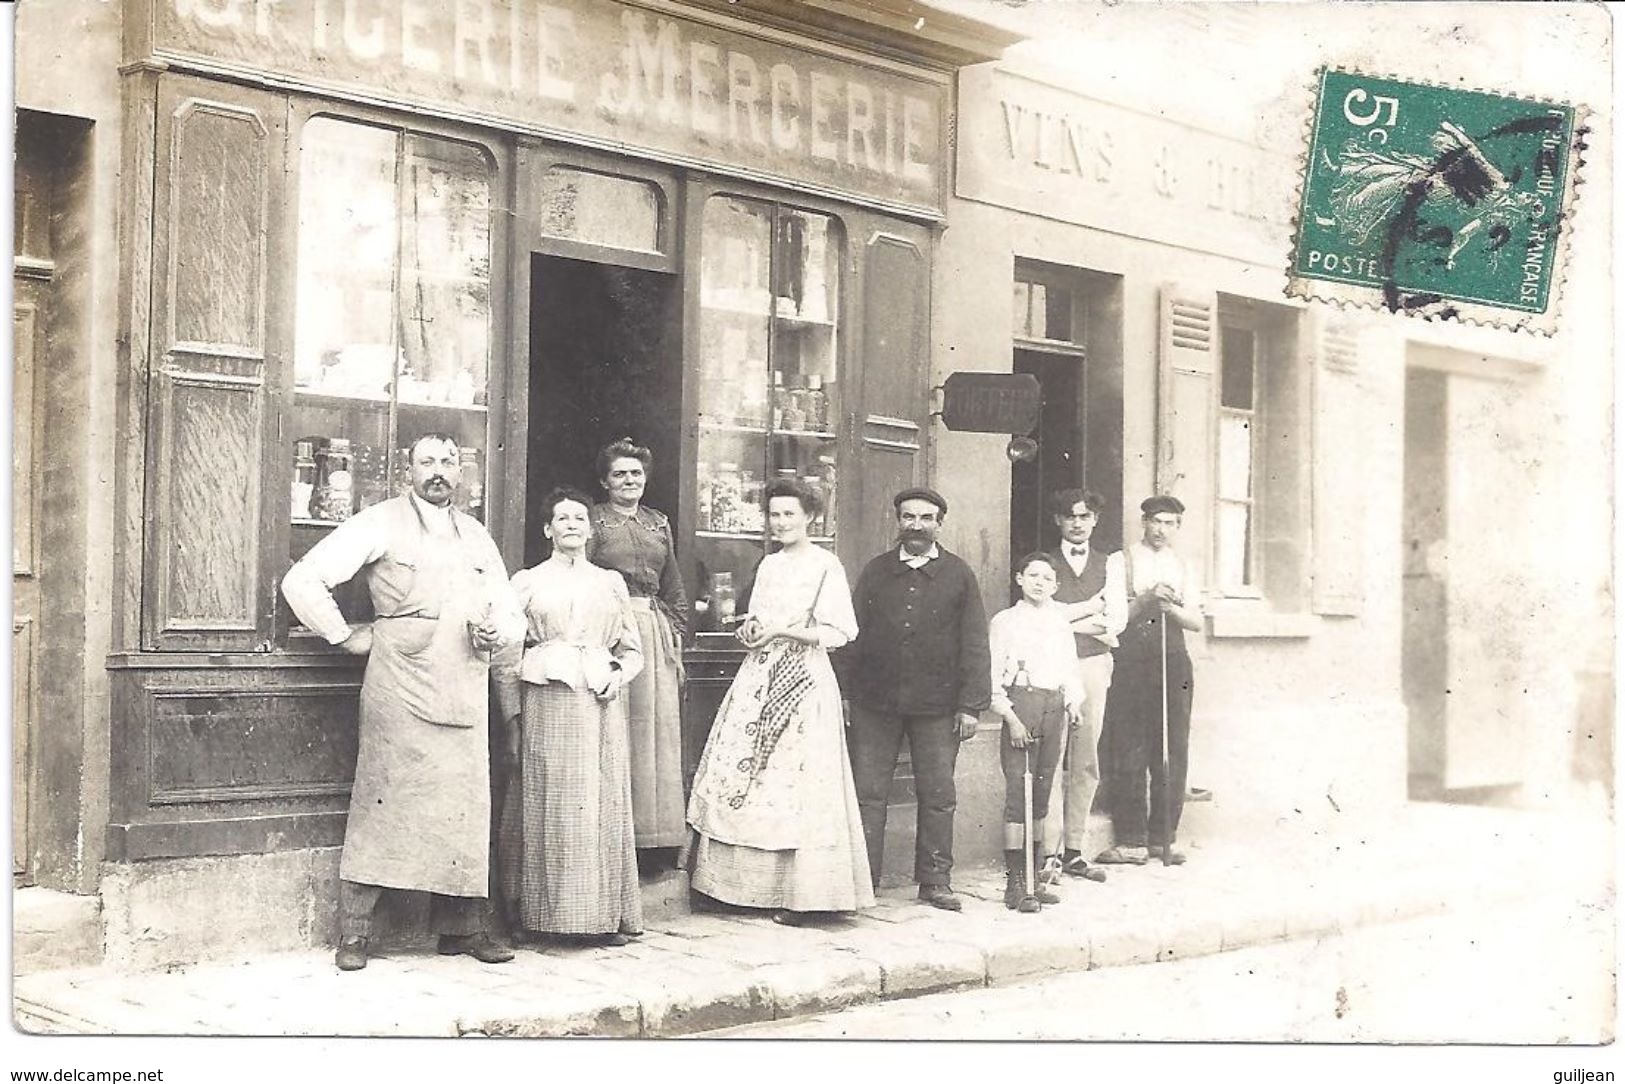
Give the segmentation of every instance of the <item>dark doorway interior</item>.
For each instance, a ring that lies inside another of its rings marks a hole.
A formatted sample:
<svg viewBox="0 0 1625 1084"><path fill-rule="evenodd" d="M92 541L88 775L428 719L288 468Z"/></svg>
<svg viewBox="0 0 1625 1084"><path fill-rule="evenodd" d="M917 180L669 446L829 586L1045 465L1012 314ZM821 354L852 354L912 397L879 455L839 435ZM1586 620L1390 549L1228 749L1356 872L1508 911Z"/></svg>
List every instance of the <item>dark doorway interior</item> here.
<svg viewBox="0 0 1625 1084"><path fill-rule="evenodd" d="M1011 563L1030 552L1053 545L1056 533L1048 509L1049 495L1058 490L1085 484L1083 357L1076 354L1054 354L1017 348L1013 356L1013 372L1036 376L1041 387L1042 401L1038 426L1033 434L1039 446L1036 459L1011 464Z"/></svg>
<svg viewBox="0 0 1625 1084"><path fill-rule="evenodd" d="M679 487L680 412L682 364L676 315L677 281L673 275L537 254L532 256L528 475L526 493L526 565L533 564L547 554L538 507L553 486L570 483L603 500L595 475L596 454L606 444L624 434L651 448L654 460L644 503L676 518Z"/></svg>
<svg viewBox="0 0 1625 1084"><path fill-rule="evenodd" d="M1058 543L1058 531L1049 512L1050 495L1061 489L1081 486L1099 493L1105 502L1093 535L1094 543L1107 552L1118 550L1124 541L1122 284L1119 277L1018 258L1015 271L1012 371L1037 377L1042 397L1039 424L1032 435L1040 445L1035 461L1011 464L1010 558L1013 562L1028 552L1051 548Z"/></svg>

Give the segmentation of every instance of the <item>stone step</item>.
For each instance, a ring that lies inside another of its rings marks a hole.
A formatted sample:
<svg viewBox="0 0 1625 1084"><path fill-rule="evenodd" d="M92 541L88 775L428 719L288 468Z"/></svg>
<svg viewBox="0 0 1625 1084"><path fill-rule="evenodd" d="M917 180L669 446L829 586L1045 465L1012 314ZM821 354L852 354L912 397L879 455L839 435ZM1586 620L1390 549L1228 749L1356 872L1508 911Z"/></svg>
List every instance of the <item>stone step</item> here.
<svg viewBox="0 0 1625 1084"><path fill-rule="evenodd" d="M51 969L88 966L100 963L103 957L103 928L99 897L72 894L39 887L29 887L14 891L13 946L14 975L23 975Z"/></svg>

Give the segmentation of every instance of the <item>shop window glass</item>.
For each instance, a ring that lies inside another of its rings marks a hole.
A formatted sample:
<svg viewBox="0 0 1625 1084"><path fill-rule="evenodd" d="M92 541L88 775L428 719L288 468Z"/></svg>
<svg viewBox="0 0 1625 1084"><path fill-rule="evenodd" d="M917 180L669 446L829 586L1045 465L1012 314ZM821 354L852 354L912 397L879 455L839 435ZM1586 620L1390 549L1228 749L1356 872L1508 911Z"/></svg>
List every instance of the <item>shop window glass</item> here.
<svg viewBox="0 0 1625 1084"><path fill-rule="evenodd" d="M699 439L695 560L702 635L729 633L733 613L743 613L752 575L766 548L764 490L776 478L798 478L820 493L826 508L811 524L815 539L833 546L836 529L840 267L844 241L838 221L830 217L750 200L713 196L704 209L701 263Z"/></svg>
<svg viewBox="0 0 1625 1084"><path fill-rule="evenodd" d="M661 196L658 186L646 182L556 166L548 171L542 183L542 231L552 236L602 246L637 251L658 252Z"/></svg>
<svg viewBox="0 0 1625 1084"><path fill-rule="evenodd" d="M454 500L462 510L483 518L486 477L487 391L491 327L491 162L481 149L465 144L320 116L304 125L300 147L292 431L283 450L290 472L291 564L337 522L408 489L407 450L414 439L428 431L451 434L462 450L462 479ZM365 618L365 592L352 582L340 594L340 606L351 619Z"/></svg>

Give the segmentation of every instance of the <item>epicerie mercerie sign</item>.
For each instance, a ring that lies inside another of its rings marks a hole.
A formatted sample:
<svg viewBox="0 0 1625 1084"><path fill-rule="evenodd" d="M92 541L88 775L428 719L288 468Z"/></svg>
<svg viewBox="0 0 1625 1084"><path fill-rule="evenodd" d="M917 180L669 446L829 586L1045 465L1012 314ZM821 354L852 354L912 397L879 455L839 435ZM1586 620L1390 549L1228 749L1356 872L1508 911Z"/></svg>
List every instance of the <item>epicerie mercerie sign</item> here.
<svg viewBox="0 0 1625 1084"><path fill-rule="evenodd" d="M770 32L678 12L659 0L647 7L618 0L153 0L154 55L164 60L263 71L321 92L362 92L364 97L617 150L635 150L661 160L712 167L938 217L943 205L947 80L920 71L798 47Z"/></svg>

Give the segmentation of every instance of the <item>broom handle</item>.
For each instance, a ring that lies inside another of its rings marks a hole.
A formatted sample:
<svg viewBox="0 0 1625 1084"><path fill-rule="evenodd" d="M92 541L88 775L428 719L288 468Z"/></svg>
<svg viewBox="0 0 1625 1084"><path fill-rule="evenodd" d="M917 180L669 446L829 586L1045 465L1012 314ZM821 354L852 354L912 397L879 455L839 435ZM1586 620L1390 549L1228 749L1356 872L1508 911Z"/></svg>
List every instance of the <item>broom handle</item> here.
<svg viewBox="0 0 1625 1084"><path fill-rule="evenodd" d="M1024 747L1024 773L1023 777L1024 791L1024 862L1027 895L1033 895L1035 882L1033 851L1033 786L1031 770L1031 752L1030 748L1031 736L1029 736L1029 745Z"/></svg>
<svg viewBox="0 0 1625 1084"><path fill-rule="evenodd" d="M1168 739L1169 727L1168 684L1166 652L1167 648L1166 623L1167 615L1164 611L1159 618L1159 627L1161 639L1161 650L1159 657L1161 672L1161 746L1164 781L1163 808L1166 838L1162 842L1162 861L1165 866L1172 864L1172 820L1173 800L1171 774L1171 761Z"/></svg>

